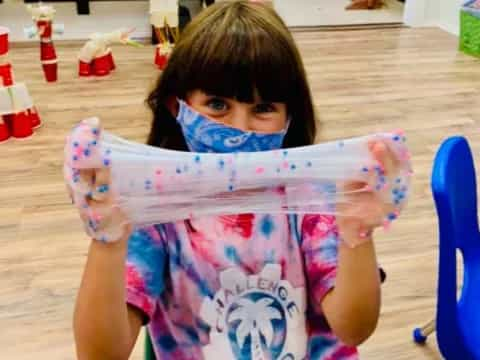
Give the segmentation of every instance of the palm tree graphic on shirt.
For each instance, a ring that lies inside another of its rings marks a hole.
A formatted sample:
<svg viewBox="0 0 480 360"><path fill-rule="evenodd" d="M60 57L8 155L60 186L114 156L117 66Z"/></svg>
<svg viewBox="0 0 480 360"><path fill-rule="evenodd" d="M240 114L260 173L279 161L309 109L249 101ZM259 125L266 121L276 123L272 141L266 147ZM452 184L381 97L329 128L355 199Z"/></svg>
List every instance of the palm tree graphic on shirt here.
<svg viewBox="0 0 480 360"><path fill-rule="evenodd" d="M237 301L238 308L231 312L228 318L229 323L240 321L236 329L236 337L238 345L242 349L248 336L250 335L251 349L251 360L260 360L271 359L270 355L265 353L261 337L263 337L267 350L272 344L274 335L273 320L282 320L282 315L279 310L272 306L274 299L267 297L263 297L256 302L246 298L242 298Z"/></svg>

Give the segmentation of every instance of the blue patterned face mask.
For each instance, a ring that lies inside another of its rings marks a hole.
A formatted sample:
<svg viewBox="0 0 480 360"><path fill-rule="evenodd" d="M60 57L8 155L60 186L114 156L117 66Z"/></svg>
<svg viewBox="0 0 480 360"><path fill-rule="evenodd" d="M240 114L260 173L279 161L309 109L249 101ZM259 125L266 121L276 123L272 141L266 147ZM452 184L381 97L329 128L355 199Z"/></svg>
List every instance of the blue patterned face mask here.
<svg viewBox="0 0 480 360"><path fill-rule="evenodd" d="M178 100L179 104L179 109L177 121L180 125L188 147L193 152L227 153L236 152L249 152L273 150L281 148L287 129L274 133L267 134L244 131L215 122L211 120L189 107L185 102Z"/></svg>

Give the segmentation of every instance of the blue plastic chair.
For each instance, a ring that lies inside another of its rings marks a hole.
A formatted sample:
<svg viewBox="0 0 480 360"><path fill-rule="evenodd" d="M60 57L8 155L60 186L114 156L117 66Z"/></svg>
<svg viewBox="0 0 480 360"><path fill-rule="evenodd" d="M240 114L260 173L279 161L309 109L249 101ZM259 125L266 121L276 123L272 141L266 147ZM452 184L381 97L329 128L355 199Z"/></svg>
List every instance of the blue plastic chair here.
<svg viewBox="0 0 480 360"><path fill-rule="evenodd" d="M428 328L436 329L438 345L443 356L448 360L453 359L458 360L480 359L480 234L478 229L476 183L475 171L473 159L467 140L462 137L453 137L446 140L441 146L435 159L431 181L431 186L438 215L439 233L439 257L437 309L436 320L422 329L415 329L414 338L417 343L424 343L428 334ZM457 272L456 249L460 250L463 257L464 267L463 285L459 302L457 299Z"/></svg>

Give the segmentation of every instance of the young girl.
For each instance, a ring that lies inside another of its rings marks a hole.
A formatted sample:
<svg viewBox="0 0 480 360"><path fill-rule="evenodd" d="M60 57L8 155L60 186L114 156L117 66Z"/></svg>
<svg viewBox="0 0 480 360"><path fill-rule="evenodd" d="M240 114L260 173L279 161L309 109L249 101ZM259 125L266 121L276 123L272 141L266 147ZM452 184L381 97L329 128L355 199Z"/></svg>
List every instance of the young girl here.
<svg viewBox="0 0 480 360"><path fill-rule="evenodd" d="M366 215L362 217L338 218L320 215L293 215L245 214L199 218L148 227L133 232L124 215L115 205L115 195L104 191L109 181L109 171L99 170L94 173L82 172L95 183L89 206L105 215L96 228L119 228L123 234L116 242L105 243L92 239L75 311L74 326L78 359L127 359L136 341L141 325L148 325L157 359L357 359L356 347L371 335L378 321L380 302L380 284L372 234L374 228L380 225L386 213L374 193L358 193L349 210ZM148 141L149 145L178 150L204 152L248 151L295 147L312 144L317 134L312 101L300 55L285 25L269 6L240 1L233 3L218 3L206 9L187 26L172 55L171 60L148 99L154 118ZM384 143L371 143L371 151L388 173L396 164Z"/></svg>

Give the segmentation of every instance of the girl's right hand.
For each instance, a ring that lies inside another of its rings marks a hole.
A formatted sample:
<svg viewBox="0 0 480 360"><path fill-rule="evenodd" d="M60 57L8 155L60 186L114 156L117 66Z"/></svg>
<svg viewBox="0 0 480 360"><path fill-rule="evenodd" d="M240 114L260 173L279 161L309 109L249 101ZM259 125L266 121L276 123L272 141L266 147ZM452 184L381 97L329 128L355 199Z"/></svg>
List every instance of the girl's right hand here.
<svg viewBox="0 0 480 360"><path fill-rule="evenodd" d="M132 226L125 212L119 207L117 198L111 188L110 169L106 166L105 168L84 170L80 170L80 181L83 187L87 189L87 196L81 196L73 193L71 188L68 189L73 201L79 210L80 216L84 223L86 232L94 239L104 242L126 241L132 233Z"/></svg>

